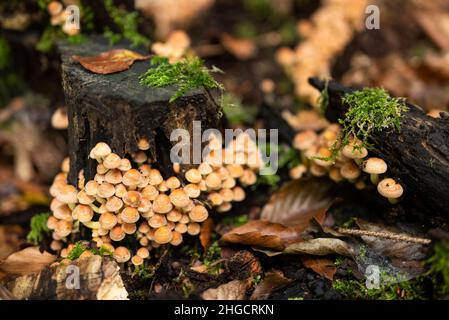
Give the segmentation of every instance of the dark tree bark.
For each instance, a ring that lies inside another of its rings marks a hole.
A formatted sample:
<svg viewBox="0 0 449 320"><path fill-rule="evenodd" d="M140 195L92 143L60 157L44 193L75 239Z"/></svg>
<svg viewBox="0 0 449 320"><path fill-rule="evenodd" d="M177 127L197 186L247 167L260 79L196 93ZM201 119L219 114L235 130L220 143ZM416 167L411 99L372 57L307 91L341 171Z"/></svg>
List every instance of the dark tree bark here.
<svg viewBox="0 0 449 320"><path fill-rule="evenodd" d="M374 148L369 152L383 159L387 162L390 174L402 184L405 190L405 198L415 205L417 209L423 213L432 213L426 217L431 221L434 217L443 218L445 222L449 220L449 118L446 113L441 113L441 118L433 118L425 114L420 107L407 103L409 109L403 116L400 131L392 130L372 133L371 142ZM325 115L329 120L334 122L343 117L349 107L341 102L341 96L356 89L346 87L334 81L328 82L329 104ZM309 81L317 90L323 90L325 82L312 77Z"/></svg>
<svg viewBox="0 0 449 320"><path fill-rule="evenodd" d="M107 75L95 74L85 69L78 63L71 59L72 55L91 56L112 49L104 38L94 37L80 45L60 44L59 49L62 56L62 79L69 116L69 126L68 130L70 163L69 183L76 184L78 172L83 168L86 179L92 179L96 170L96 162L87 158L90 150L98 142L103 141L109 144L114 152L123 157L138 151L137 142L139 138L147 138L150 142L150 148L147 152L150 161L158 166L166 174L171 174L170 149L177 142L170 142L170 135L173 129L187 129L192 136L193 120L201 121L202 130L218 127L219 106L214 99L215 94L205 89L194 90L172 103L167 102L178 89L174 87L158 88L150 88L139 84L139 78L150 66L149 61L136 61L129 70ZM127 48L126 44L122 43L112 48ZM142 50L131 49L139 52L146 53Z"/></svg>

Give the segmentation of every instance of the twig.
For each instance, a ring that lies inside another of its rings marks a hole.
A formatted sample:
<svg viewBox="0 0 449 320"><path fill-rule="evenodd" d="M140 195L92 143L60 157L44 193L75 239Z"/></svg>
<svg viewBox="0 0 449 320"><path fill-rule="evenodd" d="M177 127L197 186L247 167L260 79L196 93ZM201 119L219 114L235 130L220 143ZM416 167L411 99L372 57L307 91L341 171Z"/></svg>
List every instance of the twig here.
<svg viewBox="0 0 449 320"><path fill-rule="evenodd" d="M350 235L367 236L390 239L392 240L409 242L423 244L430 244L431 240L429 239L410 236L405 234L401 234L384 231L380 232L364 230L356 229L341 228L337 228L337 232L344 234Z"/></svg>

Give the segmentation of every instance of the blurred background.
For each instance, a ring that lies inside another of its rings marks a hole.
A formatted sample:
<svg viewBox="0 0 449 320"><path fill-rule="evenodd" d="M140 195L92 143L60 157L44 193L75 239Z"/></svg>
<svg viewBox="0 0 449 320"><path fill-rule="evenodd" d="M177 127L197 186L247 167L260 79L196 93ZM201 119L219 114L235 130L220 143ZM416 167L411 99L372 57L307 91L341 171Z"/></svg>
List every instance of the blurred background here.
<svg viewBox="0 0 449 320"><path fill-rule="evenodd" d="M267 103L296 130L320 127L324 121L317 110L319 92L308 85L307 79L312 76L335 79L347 85L360 86L382 86L394 95L405 97L428 112L447 110L449 103L449 2L444 0L427 1L423 0L223 0L74 0L56 1L2 0L0 6L0 258L6 257L23 243L26 232L21 226L27 224L34 213L48 210L48 187L67 153L67 117L60 75L60 60L57 49L58 40L80 43L93 34L101 34L112 42L127 41L133 46L142 47L160 54L167 51L181 38L188 44L182 49L202 57L208 66L215 65L225 72L215 75L227 90L222 100L233 107L224 110L229 126L266 127L272 120L261 112L261 104ZM64 27L64 8L73 4L80 8L80 31ZM378 18L378 28L367 29L367 19Z"/></svg>

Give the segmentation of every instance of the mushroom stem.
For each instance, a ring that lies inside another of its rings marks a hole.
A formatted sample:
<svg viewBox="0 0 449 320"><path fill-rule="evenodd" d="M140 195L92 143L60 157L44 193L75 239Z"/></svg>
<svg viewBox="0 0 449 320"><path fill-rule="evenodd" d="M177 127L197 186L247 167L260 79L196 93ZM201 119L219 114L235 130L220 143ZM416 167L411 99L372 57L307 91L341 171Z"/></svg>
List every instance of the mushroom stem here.
<svg viewBox="0 0 449 320"><path fill-rule="evenodd" d="M98 197L96 197L96 201L101 204L105 204L106 202L106 200L102 198Z"/></svg>
<svg viewBox="0 0 449 320"><path fill-rule="evenodd" d="M372 183L372 184L377 185L379 182L379 175L377 174L370 174L370 179Z"/></svg>
<svg viewBox="0 0 449 320"><path fill-rule="evenodd" d="M99 208L98 207L91 203L91 204L88 205L93 209L91 210L95 211L93 212L100 213L99 210Z"/></svg>
<svg viewBox="0 0 449 320"><path fill-rule="evenodd" d="M388 198L388 200L392 205L393 203L393 205L398 203L399 201L399 199L397 198Z"/></svg>
<svg viewBox="0 0 449 320"><path fill-rule="evenodd" d="M357 159L353 159L355 163L359 166L363 163L363 158L355 158Z"/></svg>
<svg viewBox="0 0 449 320"><path fill-rule="evenodd" d="M84 225L89 228L94 229L99 229L100 227L100 223L97 221L89 221L87 222L83 222Z"/></svg>
<svg viewBox="0 0 449 320"><path fill-rule="evenodd" d="M73 211L75 208L76 204L74 203L68 203L68 207L71 208L69 209Z"/></svg>

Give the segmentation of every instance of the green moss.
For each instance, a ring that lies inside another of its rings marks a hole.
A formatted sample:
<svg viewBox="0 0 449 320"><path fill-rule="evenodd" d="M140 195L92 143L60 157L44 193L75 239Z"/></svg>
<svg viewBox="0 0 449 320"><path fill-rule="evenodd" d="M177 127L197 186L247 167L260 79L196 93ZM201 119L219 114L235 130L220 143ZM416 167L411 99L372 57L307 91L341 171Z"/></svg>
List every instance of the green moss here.
<svg viewBox="0 0 449 320"><path fill-rule="evenodd" d="M170 64L167 58L156 56L151 59L152 68L140 77L140 84L152 87L164 87L174 85L178 87L177 92L171 97L170 102L172 102L184 95L191 90L202 87L209 88L218 88L223 89L222 85L213 78L210 73L219 71L220 70L214 67L210 70L205 67L202 60L197 57L190 57L176 63Z"/></svg>
<svg viewBox="0 0 449 320"><path fill-rule="evenodd" d="M49 211L48 213L44 213L38 214L32 217L30 224L30 231L27 236L27 241L36 245L40 244L43 239L44 239L45 235L50 233L50 229L47 226L47 221L50 215Z"/></svg>
<svg viewBox="0 0 449 320"><path fill-rule="evenodd" d="M329 102L328 85L328 80L326 80L325 83L325 85L318 99L318 104L321 114L323 115L325 114L328 107Z"/></svg>
<svg viewBox="0 0 449 320"><path fill-rule="evenodd" d="M248 216L246 215L241 215L239 216L226 216L220 220L220 224L235 226L240 226L248 222Z"/></svg>
<svg viewBox="0 0 449 320"><path fill-rule="evenodd" d="M229 93L222 94L221 103L222 109L224 114L231 125L251 124L255 121L257 114L257 107L253 106L243 105L239 97Z"/></svg>
<svg viewBox="0 0 449 320"><path fill-rule="evenodd" d="M204 264L207 268L208 273L215 275L218 275L222 265L221 263L217 263L218 260L221 259L221 248L218 244L218 241L214 241L208 248L204 256L203 262Z"/></svg>
<svg viewBox="0 0 449 320"><path fill-rule="evenodd" d="M448 246L441 242L437 242L433 248L433 255L426 261L426 265L430 268L425 275L426 277L430 277L433 283L436 293L442 295L449 294L449 251Z"/></svg>
<svg viewBox="0 0 449 320"><path fill-rule="evenodd" d="M67 257L67 258L71 260L75 260L79 258L83 252L84 252L89 249L88 248L86 244L80 241L79 241L75 243L73 248L69 253Z"/></svg>
<svg viewBox="0 0 449 320"><path fill-rule="evenodd" d="M148 38L139 33L138 26L140 22L140 18L137 12L129 12L121 8L115 6L112 0L104 0L104 4L107 11L114 23L119 29L121 33L114 33L109 29L105 29L104 35L109 39L112 44L118 42L122 37L130 41L132 46L137 46L141 45L148 46L150 42Z"/></svg>

